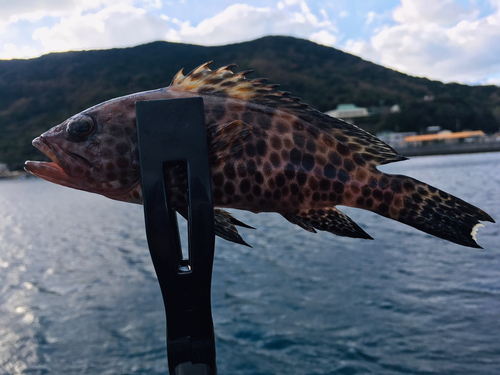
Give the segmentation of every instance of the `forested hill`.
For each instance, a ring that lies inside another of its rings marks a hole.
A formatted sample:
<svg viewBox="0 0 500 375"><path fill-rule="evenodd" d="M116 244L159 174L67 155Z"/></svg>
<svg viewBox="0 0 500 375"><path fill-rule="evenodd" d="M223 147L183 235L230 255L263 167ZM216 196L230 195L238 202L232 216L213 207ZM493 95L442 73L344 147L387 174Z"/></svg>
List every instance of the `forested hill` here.
<svg viewBox="0 0 500 375"><path fill-rule="evenodd" d="M340 103L354 103L359 106L380 108L398 104L402 110L397 114L382 113L358 124L372 131L384 130L417 131L436 124L454 131L457 123L463 129L483 130L487 133L497 132L500 126L500 86L473 86L449 84L413 77L379 66L338 50L291 37L266 37L254 41L224 46L208 47L162 42L156 42L132 48L48 54L36 59L0 61L0 162L6 162L12 170L22 168L25 159L41 159L42 155L31 145L31 140L42 132L80 111L105 100L135 92L167 86L176 72L182 68L187 72L206 61L214 60L212 68L232 63L238 63L238 70L255 69L250 78L268 77L271 83L281 83L280 89L301 97L303 101L322 111L332 110Z"/></svg>

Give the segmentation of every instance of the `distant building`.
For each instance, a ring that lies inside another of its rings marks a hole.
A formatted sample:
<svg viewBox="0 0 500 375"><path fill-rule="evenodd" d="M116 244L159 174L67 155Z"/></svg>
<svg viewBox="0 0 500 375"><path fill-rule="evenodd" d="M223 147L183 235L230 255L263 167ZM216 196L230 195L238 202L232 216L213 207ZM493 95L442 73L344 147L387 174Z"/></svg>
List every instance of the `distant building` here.
<svg viewBox="0 0 500 375"><path fill-rule="evenodd" d="M442 130L441 126L428 126L426 129L426 133L429 134L437 134L442 131Z"/></svg>
<svg viewBox="0 0 500 375"><path fill-rule="evenodd" d="M7 172L9 171L8 165L5 163L0 163L0 173Z"/></svg>
<svg viewBox="0 0 500 375"><path fill-rule="evenodd" d="M405 145L405 138L410 136L414 136L418 134L415 132L383 132L377 134L377 137L388 144L393 147L400 147Z"/></svg>
<svg viewBox="0 0 500 375"><path fill-rule="evenodd" d="M389 112L392 113L400 113L401 111L401 109L399 105L397 104L393 104L395 105L391 106Z"/></svg>
<svg viewBox="0 0 500 375"><path fill-rule="evenodd" d="M361 117L365 117L369 116L368 109L363 107L359 107L354 104L339 104L336 109L326 112L328 115L348 121L352 122L352 119Z"/></svg>
<svg viewBox="0 0 500 375"><path fill-rule="evenodd" d="M452 143L461 141L467 143L484 141L486 138L484 131L472 131L452 132L447 130L443 130L436 134L431 134L417 135L409 136L405 137L405 142L416 146L424 144L439 142Z"/></svg>

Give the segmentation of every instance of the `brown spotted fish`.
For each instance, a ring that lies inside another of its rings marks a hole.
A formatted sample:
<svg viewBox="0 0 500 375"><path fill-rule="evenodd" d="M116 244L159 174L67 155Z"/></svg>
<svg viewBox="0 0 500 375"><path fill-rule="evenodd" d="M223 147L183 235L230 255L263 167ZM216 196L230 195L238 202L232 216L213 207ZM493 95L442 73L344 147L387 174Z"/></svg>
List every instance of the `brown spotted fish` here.
<svg viewBox="0 0 500 375"><path fill-rule="evenodd" d="M277 85L266 84L264 79L246 80L247 70L236 74L231 71L237 65L230 65L211 71L207 62L185 76L180 70L168 87L113 99L85 110L44 133L32 143L53 162L26 162L26 170L48 181L127 202L142 203L141 178L138 148L135 105L136 101L201 96L204 103L214 205L258 212L278 212L289 221L311 232L321 230L342 236L371 239L369 235L335 206L342 205L364 209L403 223L435 236L466 246L479 248L475 237L480 221L495 221L480 209L445 192L410 177L386 174L376 169L378 165L404 160L393 148L358 127L314 110L286 92L277 91ZM234 226L243 224L221 209L215 209L214 214L216 233L227 240L244 243ZM177 211L185 216L187 211L185 173L172 171L169 178L173 189L172 203Z"/></svg>

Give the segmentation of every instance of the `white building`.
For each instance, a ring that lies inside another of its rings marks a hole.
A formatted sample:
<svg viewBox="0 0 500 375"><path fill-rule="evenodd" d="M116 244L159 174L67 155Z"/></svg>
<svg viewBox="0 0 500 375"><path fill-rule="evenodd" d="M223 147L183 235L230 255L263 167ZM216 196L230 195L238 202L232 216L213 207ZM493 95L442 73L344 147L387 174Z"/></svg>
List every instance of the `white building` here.
<svg viewBox="0 0 500 375"><path fill-rule="evenodd" d="M354 104L339 104L336 109L325 113L331 116L342 119L347 121L348 120L356 118L369 116L368 108L358 107Z"/></svg>

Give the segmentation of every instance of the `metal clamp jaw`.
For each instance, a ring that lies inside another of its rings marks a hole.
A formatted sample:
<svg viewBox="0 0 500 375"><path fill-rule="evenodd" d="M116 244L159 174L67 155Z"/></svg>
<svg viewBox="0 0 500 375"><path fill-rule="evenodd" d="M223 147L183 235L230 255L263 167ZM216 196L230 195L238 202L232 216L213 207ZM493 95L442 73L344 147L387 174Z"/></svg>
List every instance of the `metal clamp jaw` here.
<svg viewBox="0 0 500 375"><path fill-rule="evenodd" d="M148 244L163 296L167 321L167 347L170 374L183 375L193 375L216 374L214 330L211 312L211 282L214 248L214 222L203 100L197 97L192 98L146 101L136 102L136 109L144 207ZM188 216L189 258L183 259L176 215L169 201L169 187L165 172L170 168L179 166L186 167L188 183Z"/></svg>

